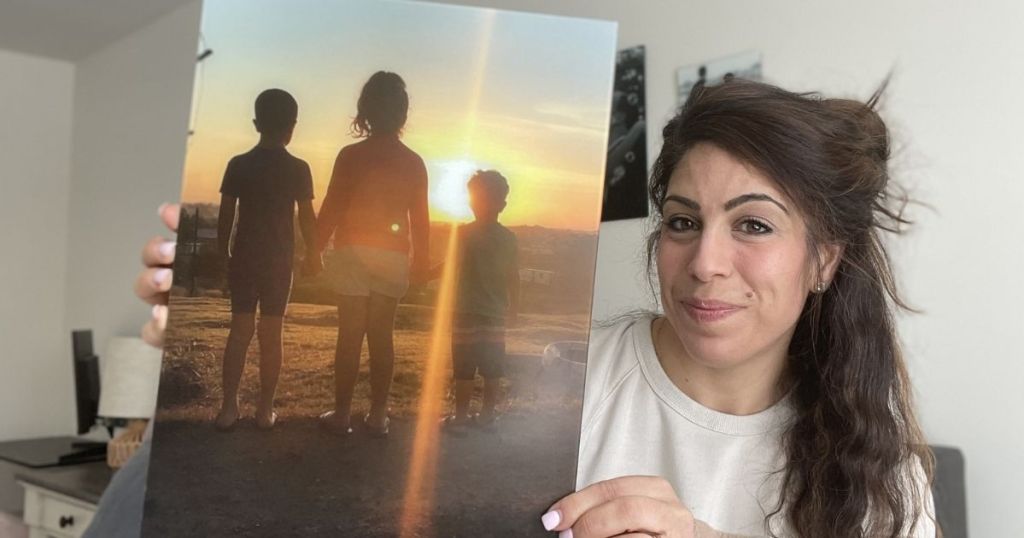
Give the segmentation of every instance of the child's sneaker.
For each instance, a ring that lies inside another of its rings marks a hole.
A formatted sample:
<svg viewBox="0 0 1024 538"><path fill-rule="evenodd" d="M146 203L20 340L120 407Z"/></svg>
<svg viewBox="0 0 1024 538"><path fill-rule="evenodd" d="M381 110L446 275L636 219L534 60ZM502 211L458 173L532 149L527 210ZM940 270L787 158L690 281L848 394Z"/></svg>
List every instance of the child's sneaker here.
<svg viewBox="0 0 1024 538"><path fill-rule="evenodd" d="M369 435L375 438L388 438L389 432L390 418L386 416L384 420L384 424L381 426L375 426L370 421L370 415L366 414L363 419L363 425Z"/></svg>
<svg viewBox="0 0 1024 538"><path fill-rule="evenodd" d="M479 413L472 416L472 425L484 431L493 432L497 430L498 415L495 413Z"/></svg>
<svg viewBox="0 0 1024 538"><path fill-rule="evenodd" d="M335 415L335 411L327 411L318 416L318 420L319 426L331 434L339 436L347 436L353 433L353 429L350 427L350 423L343 423L339 421Z"/></svg>
<svg viewBox="0 0 1024 538"><path fill-rule="evenodd" d="M463 437L467 434L469 425L471 425L472 421L470 417L459 417L455 415L448 415L441 420L441 430L446 433L456 437Z"/></svg>

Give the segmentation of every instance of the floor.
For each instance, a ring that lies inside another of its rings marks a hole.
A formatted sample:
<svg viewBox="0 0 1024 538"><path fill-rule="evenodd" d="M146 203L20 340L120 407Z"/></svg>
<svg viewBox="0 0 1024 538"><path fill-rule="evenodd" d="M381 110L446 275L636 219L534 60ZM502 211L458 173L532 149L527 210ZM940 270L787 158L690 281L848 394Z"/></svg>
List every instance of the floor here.
<svg viewBox="0 0 1024 538"><path fill-rule="evenodd" d="M0 512L0 538L28 538L28 528L23 525L20 517L15 515L4 512Z"/></svg>

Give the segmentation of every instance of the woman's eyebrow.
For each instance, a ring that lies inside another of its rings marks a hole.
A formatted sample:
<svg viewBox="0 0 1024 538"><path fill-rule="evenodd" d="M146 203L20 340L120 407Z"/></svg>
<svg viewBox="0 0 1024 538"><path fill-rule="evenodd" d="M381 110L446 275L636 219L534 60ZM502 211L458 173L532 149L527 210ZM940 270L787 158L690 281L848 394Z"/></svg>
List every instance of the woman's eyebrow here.
<svg viewBox="0 0 1024 538"><path fill-rule="evenodd" d="M689 198L677 195L667 195L665 201L673 201L685 206L695 211L699 211L700 207L699 203Z"/></svg>
<svg viewBox="0 0 1024 538"><path fill-rule="evenodd" d="M725 210L728 211L742 204L755 201L766 201L774 204L784 211L784 213L789 214L788 210L784 205L767 194L761 193L750 193L741 195L730 200L724 205Z"/></svg>
<svg viewBox="0 0 1024 538"><path fill-rule="evenodd" d="M784 205L767 194L761 193L748 193L736 197L726 202L724 208L727 212L742 204L755 201L766 201L775 204L787 214L790 212ZM695 211L700 211L701 207L699 203L689 198L678 195L667 195L666 201L673 201L685 206Z"/></svg>

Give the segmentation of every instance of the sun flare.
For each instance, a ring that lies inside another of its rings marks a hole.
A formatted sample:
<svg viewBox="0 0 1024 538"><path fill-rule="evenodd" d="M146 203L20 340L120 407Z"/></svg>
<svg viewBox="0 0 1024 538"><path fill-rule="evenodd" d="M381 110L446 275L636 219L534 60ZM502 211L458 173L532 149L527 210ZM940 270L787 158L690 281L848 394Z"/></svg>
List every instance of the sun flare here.
<svg viewBox="0 0 1024 538"><path fill-rule="evenodd" d="M428 162L428 173L430 178L428 199L432 210L432 220L467 221L473 217L468 201L467 183L472 174L484 166L467 159L454 159Z"/></svg>

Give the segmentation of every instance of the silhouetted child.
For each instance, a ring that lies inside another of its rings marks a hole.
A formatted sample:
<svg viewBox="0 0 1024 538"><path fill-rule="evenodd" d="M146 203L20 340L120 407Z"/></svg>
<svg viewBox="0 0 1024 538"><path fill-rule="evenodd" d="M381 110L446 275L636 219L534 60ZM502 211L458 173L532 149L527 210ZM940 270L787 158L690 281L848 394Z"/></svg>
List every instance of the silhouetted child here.
<svg viewBox="0 0 1024 538"><path fill-rule="evenodd" d="M334 434L347 435L353 432L350 421L353 398L358 379L364 339L369 353L370 408L361 422L372 437L386 437L389 432L388 406L395 366L394 325L398 305L413 279L422 280L428 272L429 244L428 174L422 158L401 140L409 109L409 97L404 80L395 72L377 71L366 81L357 101L357 113L351 124L352 135L363 140L345 146L338 153L318 220L319 252L325 248L333 235L333 258L336 262L331 281L338 298L338 329L334 364L335 402L333 408L320 415L320 424Z"/></svg>
<svg viewBox="0 0 1024 538"><path fill-rule="evenodd" d="M293 222L297 204L300 227L307 252L306 271L314 274L320 270L320 257L315 253L316 237L312 179L308 164L288 153L285 147L291 140L297 117L297 103L291 95L281 89L267 89L256 98L254 126L261 135L258 144L249 151L231 159L227 166L220 191L222 195L218 223L218 244L223 255L228 256L228 280L231 297L231 325L223 360L223 404L215 422L217 429L230 430L239 418L238 392L248 346L256 332L260 349L260 391L256 414L256 426L265 429L273 427L276 420L273 403L283 357L282 330L283 318L291 291L294 244ZM237 202L238 218L233 244L231 240ZM256 324L256 305L261 309L258 330Z"/></svg>
<svg viewBox="0 0 1024 538"><path fill-rule="evenodd" d="M460 226L458 231L456 293L452 331L452 353L455 388L455 412L443 420L448 431L458 431L473 422L488 429L494 424L505 355L505 338L506 318L513 324L518 317L519 301L519 282L516 235L498 222L498 216L505 207L509 188L506 178L495 170L477 171L468 182L469 202L476 219L471 223ZM469 408L477 371L484 380L482 405L478 416L471 415Z"/></svg>

